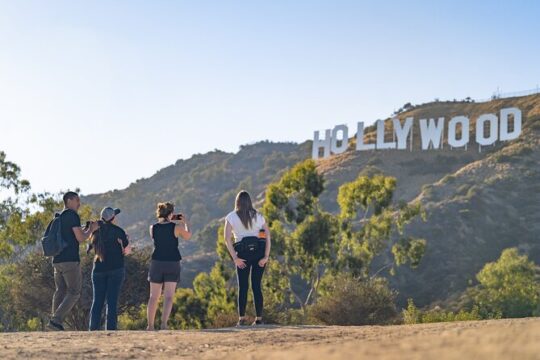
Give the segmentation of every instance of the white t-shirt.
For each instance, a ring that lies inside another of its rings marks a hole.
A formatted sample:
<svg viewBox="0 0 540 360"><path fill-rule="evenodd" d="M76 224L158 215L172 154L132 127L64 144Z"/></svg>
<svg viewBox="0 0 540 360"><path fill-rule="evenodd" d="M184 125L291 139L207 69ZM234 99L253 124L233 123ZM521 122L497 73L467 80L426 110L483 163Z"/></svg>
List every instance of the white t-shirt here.
<svg viewBox="0 0 540 360"><path fill-rule="evenodd" d="M232 228L232 232L234 236L236 242L240 241L243 237L252 236L258 236L260 230L265 223L264 217L258 211L255 217L252 221L252 225L251 229L248 229L244 226L236 212L237 211L231 211L224 219L231 224Z"/></svg>

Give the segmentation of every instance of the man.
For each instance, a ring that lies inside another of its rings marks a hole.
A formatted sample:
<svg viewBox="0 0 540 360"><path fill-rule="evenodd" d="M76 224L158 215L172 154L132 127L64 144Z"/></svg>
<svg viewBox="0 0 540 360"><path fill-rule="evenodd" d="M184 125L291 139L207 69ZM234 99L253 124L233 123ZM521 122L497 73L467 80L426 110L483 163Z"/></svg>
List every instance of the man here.
<svg viewBox="0 0 540 360"><path fill-rule="evenodd" d="M78 213L80 206L80 199L77 193L70 191L63 195L64 209L61 215L61 232L63 239L67 244L67 247L59 254L53 258L54 278L56 290L53 297L52 306L52 316L47 326L52 330L64 330L63 323L66 316L71 310L80 297L82 281L79 252L79 244L88 239L95 230L99 227L97 222L92 222L88 228L84 231L81 227L81 222Z"/></svg>

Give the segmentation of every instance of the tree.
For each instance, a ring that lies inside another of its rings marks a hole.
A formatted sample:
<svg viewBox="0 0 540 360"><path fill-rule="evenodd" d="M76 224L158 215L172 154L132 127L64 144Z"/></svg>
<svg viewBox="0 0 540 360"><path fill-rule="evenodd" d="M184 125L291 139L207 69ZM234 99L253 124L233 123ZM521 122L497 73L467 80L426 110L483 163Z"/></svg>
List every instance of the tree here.
<svg viewBox="0 0 540 360"><path fill-rule="evenodd" d="M170 329L201 329L206 323L206 309L204 305L203 300L194 293L193 289L181 288L176 290L173 300L173 306L169 322Z"/></svg>
<svg viewBox="0 0 540 360"><path fill-rule="evenodd" d="M26 254L22 249L36 245L43 235L48 224L53 218L55 212L60 211L63 207L63 203L61 199L61 194L54 195L47 193L31 195L24 205L13 209L10 215L0 229L0 258L6 259L12 257L16 259ZM92 218L98 218L91 206L83 205L79 210L79 214L83 222Z"/></svg>
<svg viewBox="0 0 540 360"><path fill-rule="evenodd" d="M529 261L526 255L519 255L517 248L504 249L498 261L487 263L476 276L479 283L475 288L469 290L469 295L480 309L481 314L485 318L491 317L499 315L506 318L524 317L536 315L540 315L540 283L535 278L537 270L535 264L531 261Z"/></svg>
<svg viewBox="0 0 540 360"><path fill-rule="evenodd" d="M341 211L338 217L322 210L318 197L324 191L324 178L318 172L314 161L308 160L287 171L278 182L269 185L263 210L271 229L274 249L279 261L278 275L286 278L285 289L305 313L306 306L314 301L321 278L329 271L329 276L340 271L346 271L357 277L367 279L373 259L391 249L394 258L374 275L385 269L405 264L416 267L424 253L426 241L404 235L405 226L419 216L425 218L425 213L420 204L393 204L392 200L396 184L396 178L379 175L371 176L359 176L356 180L344 184L339 188L337 200ZM303 294L292 286L294 277L298 275L306 282L308 291Z"/></svg>
<svg viewBox="0 0 540 360"><path fill-rule="evenodd" d="M3 189L13 191L14 194L17 195L27 192L30 188L30 183L26 180L20 178L20 167L16 164L12 162L6 160L6 155L4 151L0 151L0 189Z"/></svg>
<svg viewBox="0 0 540 360"><path fill-rule="evenodd" d="M0 193L8 196L0 202L0 233L2 233L7 225L8 222L13 214L17 214L22 212L20 205L20 198L30 190L30 183L26 180L20 178L20 169L18 165L12 162L6 160L6 153L0 150ZM4 237L0 236L0 258L5 258L11 255L13 251L13 244Z"/></svg>
<svg viewBox="0 0 540 360"><path fill-rule="evenodd" d="M273 251L277 256L279 264L272 268L266 269L270 277L285 279L281 283L282 289L277 289L282 294L289 294L291 299L305 312L305 308L315 297L321 276L325 267L333 265L334 257L338 225L334 216L322 210L318 198L324 189L324 179L317 171L315 162L311 159L298 164L284 174L278 182L269 185L263 209L264 214L271 230ZM299 276L307 283L308 291L304 296L294 287L292 280L294 276Z"/></svg>
<svg viewBox="0 0 540 360"><path fill-rule="evenodd" d="M380 175L371 176L359 176L356 180L342 185L338 192L338 203L340 207L340 228L341 237L338 255L338 269L350 270L354 275L365 277L369 274L374 257L381 255L390 247L394 258L375 273L376 274L385 269L390 268L395 272L395 267L408 263L414 268L418 265L424 253L426 243L425 239L419 239L404 235L405 226L419 216L425 220L425 212L419 203L413 204L400 203L395 206L392 202L393 195L396 185L396 178ZM394 237L399 240L393 242Z"/></svg>
<svg viewBox="0 0 540 360"><path fill-rule="evenodd" d="M60 194L41 193L35 194L30 193L30 183L26 180L20 178L20 166L6 160L6 154L0 150L0 191L8 195L4 200L0 201L0 259L7 259L13 256L17 257L21 249L36 244L43 234L47 225L52 219L55 211L60 211L63 207ZM90 219L93 210L88 206L83 206L80 210L81 219Z"/></svg>
<svg viewBox="0 0 540 360"><path fill-rule="evenodd" d="M219 262L215 264L210 273L200 273L195 279L193 284L194 290L194 294L203 302L205 309L205 319L207 319L209 325L215 324L222 315L235 313L235 304L234 293L227 285L228 279L223 274L223 270L221 265Z"/></svg>

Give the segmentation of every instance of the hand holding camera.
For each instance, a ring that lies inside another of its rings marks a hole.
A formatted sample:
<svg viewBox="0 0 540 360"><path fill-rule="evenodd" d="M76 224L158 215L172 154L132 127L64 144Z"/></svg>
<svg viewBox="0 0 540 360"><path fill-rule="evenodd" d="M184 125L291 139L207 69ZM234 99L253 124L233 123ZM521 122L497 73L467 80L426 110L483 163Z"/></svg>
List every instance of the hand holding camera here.
<svg viewBox="0 0 540 360"><path fill-rule="evenodd" d="M87 221L84 227L83 228L84 231L87 231L89 228L91 232L93 232L99 229L100 225L104 224L103 223L102 219L97 221Z"/></svg>

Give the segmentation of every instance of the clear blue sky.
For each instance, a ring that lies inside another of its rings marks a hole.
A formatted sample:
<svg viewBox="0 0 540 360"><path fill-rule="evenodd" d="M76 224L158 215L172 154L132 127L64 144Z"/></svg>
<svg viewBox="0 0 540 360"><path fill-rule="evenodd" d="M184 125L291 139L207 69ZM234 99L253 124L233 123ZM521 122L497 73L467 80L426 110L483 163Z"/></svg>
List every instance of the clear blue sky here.
<svg viewBox="0 0 540 360"><path fill-rule="evenodd" d="M147 176L181 158L216 149L235 152L241 144L264 140L300 142L312 138L313 130L322 130L340 124L370 123L389 114L406 102L419 103L439 98L489 97L499 86L502 92L530 89L540 84L540 1L290 1L156 1L49 1L0 0L0 149L22 167L23 176L31 181L34 191L56 191L79 186L85 194L123 188L136 179Z"/></svg>

